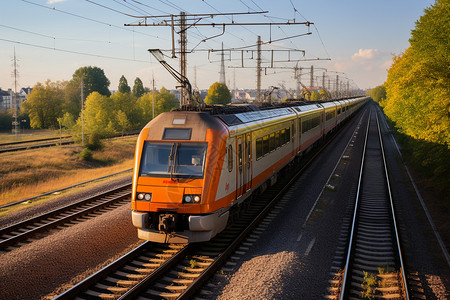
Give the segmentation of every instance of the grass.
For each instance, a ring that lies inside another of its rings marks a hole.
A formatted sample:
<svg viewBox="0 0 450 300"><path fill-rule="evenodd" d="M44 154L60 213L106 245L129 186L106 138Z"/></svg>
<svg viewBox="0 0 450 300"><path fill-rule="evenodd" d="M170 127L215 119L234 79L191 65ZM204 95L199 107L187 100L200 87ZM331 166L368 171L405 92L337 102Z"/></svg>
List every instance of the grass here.
<svg viewBox="0 0 450 300"><path fill-rule="evenodd" d="M53 138L59 138L60 136L59 130L39 130L25 129L20 131L16 138L15 134L13 134L10 132L0 132L0 144L21 141L31 141L40 139ZM67 133L63 132L63 137L68 135Z"/></svg>
<svg viewBox="0 0 450 300"><path fill-rule="evenodd" d="M92 159L88 161L82 160L78 157L83 148L79 145L61 146L9 153L0 154L0 205L2 205L30 197L78 183L125 170L133 167L133 159L136 137L115 138L103 141L103 147L101 150L93 151Z"/></svg>

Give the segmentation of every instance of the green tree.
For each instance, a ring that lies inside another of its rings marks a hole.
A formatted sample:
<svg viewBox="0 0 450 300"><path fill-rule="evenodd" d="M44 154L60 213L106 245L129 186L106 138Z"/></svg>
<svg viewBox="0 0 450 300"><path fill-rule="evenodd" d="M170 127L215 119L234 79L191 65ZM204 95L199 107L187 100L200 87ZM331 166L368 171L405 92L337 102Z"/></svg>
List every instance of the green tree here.
<svg viewBox="0 0 450 300"><path fill-rule="evenodd" d="M93 92L86 98L85 107L83 114L85 139L88 140L91 135L100 138L112 137L115 133L114 118L113 105L109 97L102 95L97 92ZM81 116L77 119L77 123L74 127L74 136L77 141L81 141L82 127L82 121Z"/></svg>
<svg viewBox="0 0 450 300"><path fill-rule="evenodd" d="M138 77L137 77L134 82L133 91L133 95L138 98L144 95L145 91L142 80Z"/></svg>
<svg viewBox="0 0 450 300"><path fill-rule="evenodd" d="M140 125L144 125L147 123L152 119L153 109L153 95L152 93L148 93L138 98L138 105L140 108L142 112L142 124ZM157 98L156 95L160 93L159 92L155 92L155 98Z"/></svg>
<svg viewBox="0 0 450 300"><path fill-rule="evenodd" d="M22 108L23 112L29 114L30 118L30 126L33 128L44 128L57 127L59 126L57 118L62 116L62 108L64 100L64 84L60 82L52 82L48 79L45 84L38 83L34 86L32 91L27 100L23 103Z"/></svg>
<svg viewBox="0 0 450 300"><path fill-rule="evenodd" d="M311 94L310 99L308 100L312 101L316 101L320 100L321 96L320 96L319 92L315 91L312 91Z"/></svg>
<svg viewBox="0 0 450 300"><path fill-rule="evenodd" d="M79 84L81 83L81 80L83 80L84 89L84 93L85 97L95 91L102 95L109 96L111 95L109 88L110 82L108 78L106 77L104 72L102 68L87 66L89 67L82 67L78 69L74 72L72 80Z"/></svg>
<svg viewBox="0 0 450 300"><path fill-rule="evenodd" d="M129 93L123 93L119 91L114 94L110 96L111 102L113 106L112 109L116 112L120 111L124 112L130 122L131 128L137 128L141 126L142 122L142 111L141 107L137 104L137 98L133 94Z"/></svg>
<svg viewBox="0 0 450 300"><path fill-rule="evenodd" d="M122 75L119 81L118 90L119 92L124 93L130 93L131 91L131 90L130 86L129 86L126 78Z"/></svg>
<svg viewBox="0 0 450 300"><path fill-rule="evenodd" d="M222 83L216 82L212 85L211 85L206 96L205 101L206 104L227 104L231 103L231 93L226 85Z"/></svg>
<svg viewBox="0 0 450 300"><path fill-rule="evenodd" d="M131 129L131 125L128 119L126 113L120 110L116 112L116 122L118 130L121 132L121 133L123 137L124 131Z"/></svg>
<svg viewBox="0 0 450 300"><path fill-rule="evenodd" d="M401 132L415 138L450 146L450 67L450 9L450 0L437 0L435 4L425 10L425 14L417 21L410 40L410 46L403 55L394 58L394 62L388 72L388 77L385 84L386 90L386 100L382 104L388 117L394 121Z"/></svg>
<svg viewBox="0 0 450 300"><path fill-rule="evenodd" d="M73 128L75 126L76 122L75 123L75 118L73 115L68 112L66 112L61 119L61 124L64 128L69 129Z"/></svg>
<svg viewBox="0 0 450 300"><path fill-rule="evenodd" d="M375 102L380 103L384 100L386 99L386 89L384 85L380 85L368 91L368 94Z"/></svg>
<svg viewBox="0 0 450 300"><path fill-rule="evenodd" d="M179 101L176 99L175 94L171 93L166 89L163 86L157 95L155 95L156 100L155 109L155 114L157 115L163 112L166 112L176 108L179 106Z"/></svg>

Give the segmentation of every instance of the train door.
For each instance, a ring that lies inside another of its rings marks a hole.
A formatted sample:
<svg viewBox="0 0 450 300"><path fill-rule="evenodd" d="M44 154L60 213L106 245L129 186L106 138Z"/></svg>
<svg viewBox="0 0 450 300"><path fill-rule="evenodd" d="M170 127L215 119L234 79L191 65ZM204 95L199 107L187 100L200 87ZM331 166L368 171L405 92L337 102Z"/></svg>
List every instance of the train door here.
<svg viewBox="0 0 450 300"><path fill-rule="evenodd" d="M236 162L237 166L237 170L236 175L237 173L236 184L236 198L238 198L244 194L244 170L245 172L244 163L244 157L245 139L245 135L244 135L237 137L236 141L237 143L236 147L237 151L237 158Z"/></svg>
<svg viewBox="0 0 450 300"><path fill-rule="evenodd" d="M251 133L237 137L237 166L236 199L243 195L249 190L251 189L252 179L252 173L251 150Z"/></svg>
<svg viewBox="0 0 450 300"><path fill-rule="evenodd" d="M252 141L251 133L247 133L246 136L245 148L244 163L244 193L250 190L252 186L252 153L251 149Z"/></svg>

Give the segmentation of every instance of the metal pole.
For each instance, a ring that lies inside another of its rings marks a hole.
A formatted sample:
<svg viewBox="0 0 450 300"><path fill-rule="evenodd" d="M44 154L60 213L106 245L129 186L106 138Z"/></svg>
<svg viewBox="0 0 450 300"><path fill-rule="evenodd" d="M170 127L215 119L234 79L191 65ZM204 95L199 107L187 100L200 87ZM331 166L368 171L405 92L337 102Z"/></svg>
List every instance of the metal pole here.
<svg viewBox="0 0 450 300"><path fill-rule="evenodd" d="M154 76L152 81L153 83L152 99L152 119L154 119L155 111L155 85Z"/></svg>
<svg viewBox="0 0 450 300"><path fill-rule="evenodd" d="M187 72L186 68L187 68L186 64L187 58L186 48L187 44L187 35L186 20L186 16L185 12L181 12L180 15L180 49L181 54L180 61L180 72L183 78L187 78ZM180 91L180 106L181 106L185 105L186 97L186 92L184 88L182 87Z"/></svg>
<svg viewBox="0 0 450 300"><path fill-rule="evenodd" d="M82 132L82 145L84 148L84 83L82 78L81 81L81 114Z"/></svg>
<svg viewBox="0 0 450 300"><path fill-rule="evenodd" d="M261 44L262 44L260 35L259 37L258 35L257 46L257 90L256 101L261 101Z"/></svg>

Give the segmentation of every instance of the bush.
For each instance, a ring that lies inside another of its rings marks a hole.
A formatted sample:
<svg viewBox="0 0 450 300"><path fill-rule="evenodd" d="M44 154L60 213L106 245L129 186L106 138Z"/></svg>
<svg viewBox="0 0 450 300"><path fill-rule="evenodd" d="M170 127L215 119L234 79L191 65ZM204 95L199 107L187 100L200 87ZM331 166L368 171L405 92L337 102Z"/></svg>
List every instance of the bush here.
<svg viewBox="0 0 450 300"><path fill-rule="evenodd" d="M90 135L89 136L88 141L86 145L86 146L88 149L93 151L101 149L103 145L102 146L101 138L98 134L94 133Z"/></svg>
<svg viewBox="0 0 450 300"><path fill-rule="evenodd" d="M92 151L87 148L83 148L83 149L79 154L80 159L87 161L93 160L92 159L92 155L93 157Z"/></svg>

